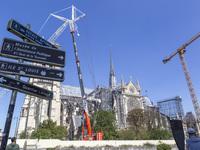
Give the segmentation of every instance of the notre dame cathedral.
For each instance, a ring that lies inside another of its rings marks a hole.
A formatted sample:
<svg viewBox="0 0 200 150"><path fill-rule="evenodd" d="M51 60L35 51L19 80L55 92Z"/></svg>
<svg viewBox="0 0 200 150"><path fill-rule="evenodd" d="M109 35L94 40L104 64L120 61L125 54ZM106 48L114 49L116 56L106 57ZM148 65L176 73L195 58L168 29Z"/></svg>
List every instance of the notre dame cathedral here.
<svg viewBox="0 0 200 150"><path fill-rule="evenodd" d="M30 83L49 90L53 91L54 95L53 100L47 100L27 95L26 95L23 106L21 109L21 111L18 132L18 136L23 131L30 133L38 128L39 124L45 120L50 119L57 122L57 125L64 125L73 138L73 136L81 126L81 122L83 106L81 94L80 87L78 87L67 85L63 85L59 82L39 79L31 78L29 81ZM117 84L117 82L114 70L112 58L112 54L110 54L110 62L109 87L102 87L98 86L96 89L85 88L85 92L87 95L87 105L89 113L94 113L95 109L102 110L110 111L114 113L116 117L119 129L123 129L127 127L126 118L129 111L133 109L137 109L156 108L147 97L141 95L141 90L138 79L135 85L130 76L130 82L125 83L122 76L120 85Z"/></svg>

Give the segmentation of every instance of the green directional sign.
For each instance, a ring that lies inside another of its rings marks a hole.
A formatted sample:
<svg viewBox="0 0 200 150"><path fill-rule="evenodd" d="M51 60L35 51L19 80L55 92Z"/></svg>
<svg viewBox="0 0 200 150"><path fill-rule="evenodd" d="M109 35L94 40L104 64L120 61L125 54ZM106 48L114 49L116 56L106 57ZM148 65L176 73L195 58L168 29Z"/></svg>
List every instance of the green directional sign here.
<svg viewBox="0 0 200 150"><path fill-rule="evenodd" d="M42 99L46 99L50 100L53 99L53 92L39 87L23 81L15 79L15 78L8 76L0 74L0 87L8 88L9 89L14 90L30 95L42 98Z"/></svg>
<svg viewBox="0 0 200 150"><path fill-rule="evenodd" d="M45 46L57 49L57 47L52 44L48 41L43 38L32 31L28 29L24 26L15 20L13 19L9 21L7 26L7 30L11 32L19 37L23 39L25 38L29 40L30 42L44 46Z"/></svg>

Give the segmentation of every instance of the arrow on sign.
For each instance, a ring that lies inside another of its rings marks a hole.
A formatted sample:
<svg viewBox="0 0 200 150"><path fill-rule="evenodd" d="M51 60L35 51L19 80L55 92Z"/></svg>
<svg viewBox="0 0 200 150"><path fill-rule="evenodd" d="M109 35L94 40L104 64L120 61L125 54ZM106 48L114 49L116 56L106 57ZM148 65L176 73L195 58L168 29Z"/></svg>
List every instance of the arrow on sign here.
<svg viewBox="0 0 200 150"><path fill-rule="evenodd" d="M62 55L57 57L60 58L62 61L64 58Z"/></svg>
<svg viewBox="0 0 200 150"><path fill-rule="evenodd" d="M62 73L58 73L56 74L60 77L62 77Z"/></svg>
<svg viewBox="0 0 200 150"><path fill-rule="evenodd" d="M2 76L0 79L1 84L2 82L6 82L8 80L5 80Z"/></svg>

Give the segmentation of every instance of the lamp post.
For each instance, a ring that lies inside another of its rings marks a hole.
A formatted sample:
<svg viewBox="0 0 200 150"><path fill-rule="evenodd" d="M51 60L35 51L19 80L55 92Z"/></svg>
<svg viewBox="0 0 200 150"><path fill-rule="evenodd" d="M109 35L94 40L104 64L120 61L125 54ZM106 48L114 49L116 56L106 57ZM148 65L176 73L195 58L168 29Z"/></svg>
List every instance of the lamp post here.
<svg viewBox="0 0 200 150"><path fill-rule="evenodd" d="M16 125L15 130L14 137L17 137L17 132L18 122L18 117L14 117L14 119L17 119L16 121Z"/></svg>

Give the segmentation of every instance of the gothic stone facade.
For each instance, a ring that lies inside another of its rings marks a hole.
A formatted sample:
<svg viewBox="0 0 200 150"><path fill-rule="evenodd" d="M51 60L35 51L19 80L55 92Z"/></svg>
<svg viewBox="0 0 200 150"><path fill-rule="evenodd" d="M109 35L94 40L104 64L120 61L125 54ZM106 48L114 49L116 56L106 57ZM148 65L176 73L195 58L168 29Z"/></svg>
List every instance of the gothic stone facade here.
<svg viewBox="0 0 200 150"><path fill-rule="evenodd" d="M37 129L39 124L45 120L50 119L57 122L57 125L64 125L69 132L69 133L73 139L75 134L76 134L78 138L78 130L80 129L82 114L83 107L82 100L79 87L75 87L67 85L62 85L58 82L31 78L29 82L40 87L53 91L54 95L54 99L50 101L27 95L26 95L23 106L21 112L18 131L18 137L21 132L25 130L29 133ZM109 88L103 87L98 87L94 90L85 88L85 93L92 95L87 98L88 109L89 108L88 112L91 113L97 108L100 109L113 112L116 117L119 129L123 129L127 127L127 123L126 120L128 112L133 109L144 109L143 102L143 98L138 80L137 81L137 87L133 82L131 77L128 84L125 84L122 77L121 81L121 85L117 86L117 83L112 60L112 54L111 56L110 69L109 84Z"/></svg>
<svg viewBox="0 0 200 150"><path fill-rule="evenodd" d="M50 119L54 121L56 121L57 125L60 125L60 110L61 106L60 95L60 82L50 81L49 80L33 79L31 78L29 81L31 84L39 86L39 87L53 91L53 100L47 100L38 98L33 96L27 95L25 97L24 103L21 109L20 120L19 119L18 136L23 131L28 131L26 132L30 133L36 129L38 128L39 124L45 120Z"/></svg>

